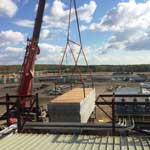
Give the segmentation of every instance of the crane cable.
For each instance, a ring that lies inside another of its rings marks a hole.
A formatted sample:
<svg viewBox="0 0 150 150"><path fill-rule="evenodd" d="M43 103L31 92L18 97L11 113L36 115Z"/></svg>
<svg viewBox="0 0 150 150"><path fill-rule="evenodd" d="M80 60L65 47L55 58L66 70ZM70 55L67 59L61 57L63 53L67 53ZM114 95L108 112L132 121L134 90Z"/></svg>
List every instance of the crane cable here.
<svg viewBox="0 0 150 150"><path fill-rule="evenodd" d="M76 17L76 21L79 35L80 45L81 45L79 55L78 53L77 62L82 51L84 59L89 71L92 82L92 88L94 86L93 83L93 77L92 72L88 64L88 62L85 54L83 48L81 34L79 22L77 8L76 4L76 0L73 0L74 2L75 13Z"/></svg>
<svg viewBox="0 0 150 150"><path fill-rule="evenodd" d="M76 2L75 0L71 0L70 1L69 15L68 19L69 19L68 23L67 34L67 40L64 51L61 62L60 63L58 70L58 75L61 74L62 74L62 66L65 56L67 52L67 50L68 46L73 57L73 59L75 63L75 65L72 72L71 79L72 79L74 73L77 67L80 77L80 80L83 85L84 85L84 81L81 73L79 67L76 66L78 66L79 56L80 58L80 56L82 52L87 68L88 66L88 71L89 71L92 83L92 87L94 87L93 80L92 72L88 64L88 62L85 54L83 48L81 35L79 23L78 14L77 9ZM73 1L75 14L77 26L78 33L79 39L79 44L71 40L70 39L70 33L71 19L72 7L71 9L72 3L72 1ZM70 42L79 46L80 46L80 48L79 52L77 56L77 58L75 58L75 56L73 52L73 49L71 47Z"/></svg>

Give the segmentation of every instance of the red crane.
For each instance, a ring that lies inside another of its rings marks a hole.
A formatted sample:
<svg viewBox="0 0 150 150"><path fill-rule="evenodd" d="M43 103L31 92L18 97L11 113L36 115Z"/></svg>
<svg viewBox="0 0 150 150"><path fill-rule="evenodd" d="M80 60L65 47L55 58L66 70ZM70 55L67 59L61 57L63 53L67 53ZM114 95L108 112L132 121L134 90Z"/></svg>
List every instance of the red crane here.
<svg viewBox="0 0 150 150"><path fill-rule="evenodd" d="M37 56L40 52L40 48L39 50L38 44L40 35L41 28L43 17L44 11L46 0L39 0L38 9L37 8L37 13L35 21L33 33L32 38L27 40L27 44L26 49L24 60L22 66L21 76L20 80L19 95L20 96L26 96L31 94L32 82L33 76L34 78L34 66L36 58L36 54ZM22 98L20 102L23 107L25 104L25 100Z"/></svg>
<svg viewBox="0 0 150 150"><path fill-rule="evenodd" d="M38 45L40 34L43 17L46 0L39 0L38 6L37 13L35 21L33 33L32 38L27 40L27 44L26 49L24 60L22 66L20 81L20 84L18 94L18 95L23 98L19 99L19 102L21 105L22 110L25 110L27 101L25 97L31 95L32 81L32 80L34 76L34 66L36 58L36 56L40 53L40 49L39 49ZM0 120L2 120L6 118L8 119L8 123L9 121L11 125L12 124L16 122L16 115L5 112L0 118ZM9 109L9 111L15 110L16 105L13 105L12 108ZM31 105L27 107L31 107Z"/></svg>

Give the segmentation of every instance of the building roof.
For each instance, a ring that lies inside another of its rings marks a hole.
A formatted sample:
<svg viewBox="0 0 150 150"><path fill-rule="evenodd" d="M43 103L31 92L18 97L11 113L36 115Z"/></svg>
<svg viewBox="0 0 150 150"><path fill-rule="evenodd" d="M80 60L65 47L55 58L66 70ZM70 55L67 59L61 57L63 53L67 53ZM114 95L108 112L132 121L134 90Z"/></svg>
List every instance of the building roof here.
<svg viewBox="0 0 150 150"><path fill-rule="evenodd" d="M150 137L146 136L114 136L116 137L110 136L101 136L81 135L75 135L51 134L13 134L8 136L1 139L0 140L0 150L56 150L54 149L61 150L77 150L75 149L81 150L85 149L86 150L99 150L97 149L104 150L113 150L113 145L115 150L122 150L126 149L133 150L135 149L140 150L149 150L150 148ZM114 140L114 144L113 143L113 138Z"/></svg>
<svg viewBox="0 0 150 150"><path fill-rule="evenodd" d="M140 87L118 87L115 92L115 94L132 94L130 95L135 94L140 94L141 90L140 91Z"/></svg>

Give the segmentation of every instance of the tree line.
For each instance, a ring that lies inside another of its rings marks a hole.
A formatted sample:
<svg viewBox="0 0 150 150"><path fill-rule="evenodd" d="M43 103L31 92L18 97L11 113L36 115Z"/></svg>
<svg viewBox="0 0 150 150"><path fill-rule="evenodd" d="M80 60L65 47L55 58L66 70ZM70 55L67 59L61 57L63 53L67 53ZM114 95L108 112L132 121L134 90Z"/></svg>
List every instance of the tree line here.
<svg viewBox="0 0 150 150"><path fill-rule="evenodd" d="M83 72L88 72L89 68L93 71L94 72L150 72L150 65L148 64L143 64L141 65L90 65L88 69L88 67L86 66L78 66L79 69ZM19 73L21 70L21 65L0 65L0 73ZM49 72L56 72L58 71L60 67L58 65L44 64L36 64L35 66L35 70L38 71L42 71L47 70ZM77 68L74 67L76 66L68 65L63 65L61 68L62 71L65 72L70 72L74 71L77 72Z"/></svg>

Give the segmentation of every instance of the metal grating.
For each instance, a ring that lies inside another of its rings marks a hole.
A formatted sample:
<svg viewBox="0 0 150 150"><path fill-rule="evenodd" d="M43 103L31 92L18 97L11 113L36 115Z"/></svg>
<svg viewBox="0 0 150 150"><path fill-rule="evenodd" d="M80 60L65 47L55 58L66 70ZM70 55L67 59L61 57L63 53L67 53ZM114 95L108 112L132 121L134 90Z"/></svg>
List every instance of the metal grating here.
<svg viewBox="0 0 150 150"><path fill-rule="evenodd" d="M1 139L0 140L0 150L55 150L53 149L62 150L77 150L75 149L81 150L85 149L86 150L149 150L150 148L150 137L148 136L101 136L81 135L77 135L49 134L15 134L7 136Z"/></svg>

